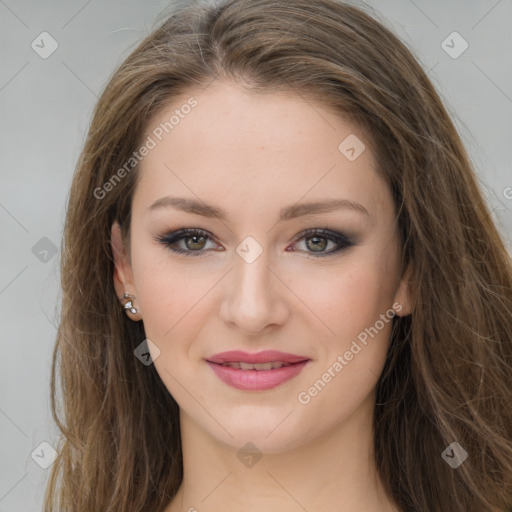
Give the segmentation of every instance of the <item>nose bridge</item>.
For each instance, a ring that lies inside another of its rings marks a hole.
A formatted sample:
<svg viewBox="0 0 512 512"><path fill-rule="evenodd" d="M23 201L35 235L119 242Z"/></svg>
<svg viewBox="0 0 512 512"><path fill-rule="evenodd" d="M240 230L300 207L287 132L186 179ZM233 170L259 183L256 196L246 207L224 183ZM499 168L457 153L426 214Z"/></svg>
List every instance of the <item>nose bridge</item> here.
<svg viewBox="0 0 512 512"><path fill-rule="evenodd" d="M251 296L263 299L263 294L269 285L269 272L268 268L269 264L268 251L263 251L252 260L251 257L247 259L239 255L243 248L242 243L241 246L237 251L238 254L235 260L235 266L233 278L235 282L236 292L244 296L240 298L252 297ZM250 252L246 254L250 256Z"/></svg>
<svg viewBox="0 0 512 512"><path fill-rule="evenodd" d="M281 299L281 295L276 288L276 280L269 269L270 263L269 252L253 239L249 237L237 247L237 252L234 256L234 267L223 303L221 313L225 321L236 325L242 329L253 332L260 332L266 325L282 322L285 316L286 308Z"/></svg>

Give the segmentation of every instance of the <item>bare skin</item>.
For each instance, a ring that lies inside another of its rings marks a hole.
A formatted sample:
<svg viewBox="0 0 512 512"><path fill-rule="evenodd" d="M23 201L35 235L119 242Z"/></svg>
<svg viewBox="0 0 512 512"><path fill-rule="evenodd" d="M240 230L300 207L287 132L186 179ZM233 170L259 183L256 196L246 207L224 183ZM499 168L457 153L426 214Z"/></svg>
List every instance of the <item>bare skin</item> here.
<svg viewBox="0 0 512 512"><path fill-rule="evenodd" d="M131 259L123 247L117 223L111 228L116 267L113 280L120 300L125 290L133 294L137 314L127 313L134 321L143 320L147 336L161 353L152 350L155 367L167 389L179 404L185 479L165 512L203 511L286 512L312 511L363 512L398 512L384 491L373 460L372 422L376 387L390 341L391 320L378 322L386 312L409 315L412 307L406 272L401 276L399 239L394 220L394 205L388 185L376 174L374 158L368 146L353 162L337 147L351 133L364 143L365 135L334 113L295 94L255 95L229 82L216 82L204 90L194 89L154 117L148 128L148 136L192 95L198 103L141 162L141 177L132 204ZM271 349L306 356L310 361L299 374L271 390L258 391L237 390L219 379L205 359L220 352L236 349L252 353ZM166 206L147 210L150 205L164 196L182 197L217 206L227 212L224 221ZM367 211L349 207L277 221L281 208L332 199L345 199L359 204ZM171 246L197 255L178 254L155 238L182 227L207 231L208 238L189 236ZM249 264L236 250L249 235L263 251ZM309 234L296 241L295 236L310 228L346 234L351 244L341 244L321 234ZM357 341L360 334L373 325L378 331L363 344ZM257 447L258 458L244 458L247 442ZM355 339L361 350L345 357ZM308 392L320 378L326 385ZM346 362L334 368L339 356Z"/></svg>

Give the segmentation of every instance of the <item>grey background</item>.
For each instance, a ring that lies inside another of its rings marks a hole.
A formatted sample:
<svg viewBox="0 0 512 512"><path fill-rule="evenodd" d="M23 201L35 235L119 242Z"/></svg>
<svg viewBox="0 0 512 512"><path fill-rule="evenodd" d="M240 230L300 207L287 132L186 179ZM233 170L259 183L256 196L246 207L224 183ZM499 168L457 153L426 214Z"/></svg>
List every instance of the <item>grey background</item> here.
<svg viewBox="0 0 512 512"><path fill-rule="evenodd" d="M59 276L58 263L66 200L74 169L97 97L114 69L151 28L169 1L70 0L66 1L0 0L0 30L1 54L0 79L1 158L0 173L0 310L2 330L0 368L0 512L40 510L48 472L37 464L33 452L41 454L40 442L56 445L57 431L52 421L49 406L50 359L55 339L59 294ZM510 249L512 236L512 175L511 169L512 65L509 55L512 48L512 0L431 1L407 0L373 0L367 3L377 9L383 19L413 50L433 81L455 122L470 154L494 216ZM440 44L455 30L469 43L468 49L456 59L448 55ZM58 49L46 59L41 58L30 45L44 30L58 42Z"/></svg>

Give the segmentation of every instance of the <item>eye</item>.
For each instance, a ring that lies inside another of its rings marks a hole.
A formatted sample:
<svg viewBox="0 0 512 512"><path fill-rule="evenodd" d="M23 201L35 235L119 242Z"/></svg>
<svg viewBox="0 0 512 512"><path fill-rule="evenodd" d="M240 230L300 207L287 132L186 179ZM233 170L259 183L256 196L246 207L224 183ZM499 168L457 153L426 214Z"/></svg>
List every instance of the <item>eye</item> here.
<svg viewBox="0 0 512 512"><path fill-rule="evenodd" d="M324 229L308 229L298 234L293 238L296 240L305 242L306 252L310 252L314 254L314 257L322 257L327 256L354 245L350 238L342 233L332 231ZM339 247L326 251L329 242L332 242Z"/></svg>
<svg viewBox="0 0 512 512"><path fill-rule="evenodd" d="M184 254L188 256L200 256L205 255L208 241L213 242L213 239L208 232L200 229L192 228L180 228L165 235L156 237L156 240L167 248L176 253ZM354 245L352 241L344 234L324 229L308 229L295 236L293 240L305 242L305 251L314 254L314 257L320 257L327 256ZM337 248L326 251L330 241L334 243ZM225 249L212 249L214 250L223 250ZM291 249L292 252L297 249Z"/></svg>
<svg viewBox="0 0 512 512"><path fill-rule="evenodd" d="M203 250L208 240L212 240L211 236L205 231L198 229L184 228L180 228L161 237L157 237L157 241L174 252L187 255L188 256L198 256L204 254ZM179 247L173 247L180 242L185 242Z"/></svg>

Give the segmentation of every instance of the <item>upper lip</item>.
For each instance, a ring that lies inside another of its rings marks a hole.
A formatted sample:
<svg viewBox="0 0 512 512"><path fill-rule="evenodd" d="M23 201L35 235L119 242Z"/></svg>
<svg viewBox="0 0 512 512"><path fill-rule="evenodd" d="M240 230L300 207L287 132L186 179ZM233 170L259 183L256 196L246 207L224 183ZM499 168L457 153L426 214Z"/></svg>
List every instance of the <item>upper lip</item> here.
<svg viewBox="0 0 512 512"><path fill-rule="evenodd" d="M207 361L220 364L231 362L260 363L263 363L279 361L291 364L309 360L308 357L272 350L268 350L255 353L249 353L237 350L223 352L207 358Z"/></svg>

